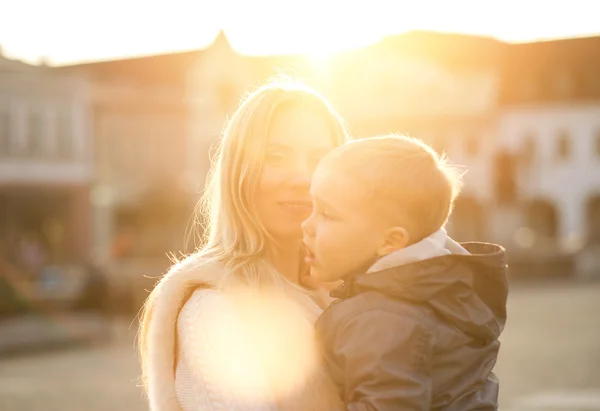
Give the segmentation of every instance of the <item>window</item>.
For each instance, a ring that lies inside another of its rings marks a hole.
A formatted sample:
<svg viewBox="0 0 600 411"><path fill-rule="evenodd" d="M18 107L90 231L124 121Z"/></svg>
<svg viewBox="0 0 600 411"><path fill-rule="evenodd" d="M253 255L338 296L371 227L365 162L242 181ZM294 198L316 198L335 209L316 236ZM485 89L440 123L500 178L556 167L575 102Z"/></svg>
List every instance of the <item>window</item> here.
<svg viewBox="0 0 600 411"><path fill-rule="evenodd" d="M600 195L593 195L592 197L588 198L586 206L586 220L587 230L590 237L595 240L600 240Z"/></svg>
<svg viewBox="0 0 600 411"><path fill-rule="evenodd" d="M73 131L72 129L73 125L71 119L70 112L62 111L58 113L57 120L56 145L56 156L62 159L67 159L71 157L73 153Z"/></svg>
<svg viewBox="0 0 600 411"><path fill-rule="evenodd" d="M556 155L557 160L561 161L565 161L570 157L571 153L571 144L570 137L568 133L564 131L561 131L558 137Z"/></svg>
<svg viewBox="0 0 600 411"><path fill-rule="evenodd" d="M11 122L10 112L8 107L0 107L0 156L8 156L10 153L11 127L10 120Z"/></svg>
<svg viewBox="0 0 600 411"><path fill-rule="evenodd" d="M552 239L556 239L558 234L559 220L559 214L556 206L551 202L541 199L534 199L526 205L526 213L525 215L528 227L532 229L534 233L543 238Z"/></svg>
<svg viewBox="0 0 600 411"><path fill-rule="evenodd" d="M42 113L36 110L29 111L27 126L27 154L34 156L42 156L44 153L44 129Z"/></svg>
<svg viewBox="0 0 600 411"><path fill-rule="evenodd" d="M516 164L515 157L511 154L505 151L499 151L493 160L493 169L494 189L496 200L499 204L512 204L516 201L518 192L517 191Z"/></svg>
<svg viewBox="0 0 600 411"><path fill-rule="evenodd" d="M536 150L535 135L530 132L525 135L521 148L521 159L524 164L529 165L533 162L536 154Z"/></svg>

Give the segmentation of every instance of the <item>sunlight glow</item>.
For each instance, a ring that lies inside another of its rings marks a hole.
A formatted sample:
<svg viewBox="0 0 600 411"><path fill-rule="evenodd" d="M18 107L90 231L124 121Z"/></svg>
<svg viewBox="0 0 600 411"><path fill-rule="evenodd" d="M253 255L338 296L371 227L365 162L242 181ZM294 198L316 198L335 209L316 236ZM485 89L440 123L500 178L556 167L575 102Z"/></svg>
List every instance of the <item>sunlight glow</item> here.
<svg viewBox="0 0 600 411"><path fill-rule="evenodd" d="M296 302L289 300L278 292L271 293L266 291L259 293L245 291L235 292L231 291L230 296L240 309L235 312L242 316L238 324L242 324L244 328L233 327L221 321L209 331L219 343L212 347L212 355L208 358L202 358L203 366L211 370L209 375L214 375L218 384L246 402L253 403L265 401L264 394L273 394L277 399L293 394L316 369L317 353L312 324L307 319ZM206 333L206 328L198 327L197 332Z"/></svg>
<svg viewBox="0 0 600 411"><path fill-rule="evenodd" d="M385 36L415 29L455 32L493 36L510 41L519 41L599 33L592 2L571 0L567 6L564 2L519 2L512 0L491 3L472 0L404 2L397 0L374 0L355 2L336 0L285 0L223 0L206 3L189 0L176 0L148 2L142 0L90 2L21 0L13 3L0 14L0 42L6 54L33 61L45 55L53 64L205 48L212 42L219 30L224 29L234 49L241 53L253 55L278 54L308 54L320 56L373 43ZM565 8L579 12L565 15Z"/></svg>

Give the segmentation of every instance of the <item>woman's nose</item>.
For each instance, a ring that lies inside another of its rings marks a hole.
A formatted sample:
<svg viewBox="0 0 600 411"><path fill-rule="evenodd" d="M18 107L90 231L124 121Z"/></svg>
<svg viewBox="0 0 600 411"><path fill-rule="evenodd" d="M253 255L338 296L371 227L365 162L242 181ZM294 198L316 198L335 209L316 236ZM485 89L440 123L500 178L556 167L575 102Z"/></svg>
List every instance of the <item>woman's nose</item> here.
<svg viewBox="0 0 600 411"><path fill-rule="evenodd" d="M310 185L314 171L315 166L311 162L306 159L295 159L290 166L290 178L295 186L310 187Z"/></svg>

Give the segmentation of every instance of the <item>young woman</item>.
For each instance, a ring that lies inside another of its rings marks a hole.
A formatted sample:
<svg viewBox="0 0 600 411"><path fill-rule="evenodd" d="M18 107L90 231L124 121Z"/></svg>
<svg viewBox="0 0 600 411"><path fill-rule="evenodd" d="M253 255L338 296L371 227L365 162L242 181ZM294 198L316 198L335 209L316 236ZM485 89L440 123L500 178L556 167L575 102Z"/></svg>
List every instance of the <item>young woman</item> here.
<svg viewBox="0 0 600 411"><path fill-rule="evenodd" d="M303 275L302 223L311 213L310 182L315 166L326 153L346 140L347 134L340 118L321 96L306 86L297 83L275 81L260 88L245 99L231 119L223 135L219 153L210 175L202 210L207 220L206 243L203 248L174 266L160 281L148 298L140 329L140 350L144 383L152 411L228 410L233 411L274 410L286 411L333 410L342 406L337 392L321 368L315 351L313 325L321 310L299 279Z"/></svg>

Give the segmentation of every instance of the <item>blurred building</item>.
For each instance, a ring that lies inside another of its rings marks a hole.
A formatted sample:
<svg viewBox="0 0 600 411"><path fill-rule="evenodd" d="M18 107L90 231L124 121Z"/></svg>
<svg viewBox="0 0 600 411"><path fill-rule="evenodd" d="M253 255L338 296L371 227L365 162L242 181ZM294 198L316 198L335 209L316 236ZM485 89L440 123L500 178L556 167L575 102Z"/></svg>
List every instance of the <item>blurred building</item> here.
<svg viewBox="0 0 600 411"><path fill-rule="evenodd" d="M511 224L503 224L503 230L518 234L516 239L529 246L546 243L568 243L578 239L598 239L600 232L600 37L591 37L512 45L504 61L502 73L502 86L498 104L498 151L507 161L499 166L495 178L496 183L505 184L512 192L503 201L505 206L519 211L518 216ZM526 231L519 231L519 227L526 227Z"/></svg>
<svg viewBox="0 0 600 411"><path fill-rule="evenodd" d="M187 124L188 112L185 96L185 71L200 52L189 52L82 64L74 66L62 67L63 71L84 75L91 84L93 119L95 176L92 195L94 230L94 253L103 260L136 259L166 259L166 252L182 250L184 240L184 231L192 209L191 199L186 189Z"/></svg>
<svg viewBox="0 0 600 411"><path fill-rule="evenodd" d="M244 93L271 75L286 68L295 74L300 74L299 66L301 59L295 56L259 57L243 56L233 50L224 34L220 33L207 49L91 63L61 67L62 71L84 75L92 85L95 162L96 171L92 196L94 213L94 248L97 255L110 259L117 257L132 258L165 258L167 252L177 253L194 246L196 235L201 228L191 217L194 206L201 194L210 164L210 154L221 134L226 117L233 112Z"/></svg>
<svg viewBox="0 0 600 411"><path fill-rule="evenodd" d="M317 61L299 56L245 56L233 50L223 32L218 35L212 45L201 50L94 63L65 67L60 70L84 74L92 84L95 176L93 193L95 250L105 256L131 254L158 255L183 249L185 228L190 228L192 207L202 193L211 158L227 117L232 114L243 95L274 73L288 73L301 78L324 93L345 118L354 137L396 132L413 134L449 156L450 162L466 166L465 189L457 201L449 229L458 240L480 239L528 247L600 232L599 189L600 134L598 97L600 93L598 70L600 38L576 39L542 43L510 44L484 37L416 31L386 38L374 45L334 56L328 60Z"/></svg>
<svg viewBox="0 0 600 411"><path fill-rule="evenodd" d="M333 77L334 100L355 136L361 137L392 132L408 133L422 139L448 155L451 163L466 166L465 187L456 204L448 229L459 241L476 239L500 242L511 248L554 250L567 250L582 244L581 240L598 238L600 231L600 83L600 37L519 44L509 44L483 37L417 31L387 38L372 46L337 56Z"/></svg>
<svg viewBox="0 0 600 411"><path fill-rule="evenodd" d="M316 83L318 79L308 60L301 56L245 56L235 51L231 46L225 34L220 32L211 46L199 53L187 72L187 100L190 110L188 134L190 149L188 155L188 182L197 199L203 188L210 165L210 158L222 134L226 120L237 108L241 99L268 78L277 75L292 75L312 84Z"/></svg>
<svg viewBox="0 0 600 411"><path fill-rule="evenodd" d="M457 202L449 228L453 236L460 240L493 238L494 234L490 221L495 200L490 180L493 164L488 160L495 154L497 99L500 86L500 67L507 45L491 38L417 31L387 38L370 47L346 53L337 58L335 72L335 99L354 136L361 137L394 132L409 134L422 139L438 151L448 155L451 163L463 166L468 172L464 175L465 187Z"/></svg>
<svg viewBox="0 0 600 411"><path fill-rule="evenodd" d="M44 65L34 66L0 56L0 248L4 257L18 265L22 258L39 260L48 263L79 263L87 258L90 244L90 219L89 192L93 174L93 149L91 137L90 94L85 80L76 76L62 74Z"/></svg>

